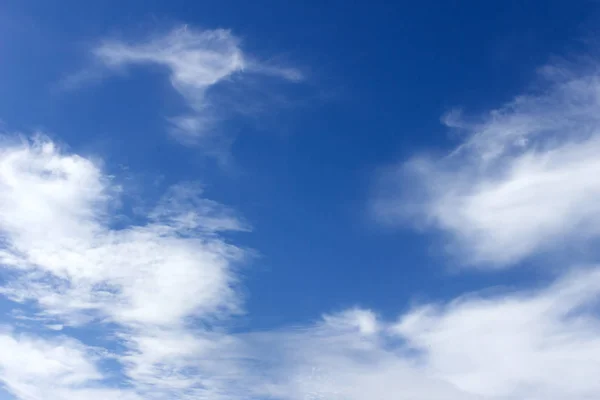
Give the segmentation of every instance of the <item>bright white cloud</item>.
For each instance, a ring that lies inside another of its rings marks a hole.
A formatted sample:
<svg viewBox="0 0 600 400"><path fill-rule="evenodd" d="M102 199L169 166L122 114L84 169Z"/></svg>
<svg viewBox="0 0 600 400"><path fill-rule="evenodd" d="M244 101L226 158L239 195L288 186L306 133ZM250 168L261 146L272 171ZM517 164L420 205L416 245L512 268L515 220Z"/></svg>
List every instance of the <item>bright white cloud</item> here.
<svg viewBox="0 0 600 400"><path fill-rule="evenodd" d="M458 113L450 113L443 122L464 134L464 142L446 157L418 157L390 170L384 176L374 207L379 219L387 223L397 223L412 219L439 228L451 236L450 251L459 254L467 263L497 266L509 266L529 256L566 246L573 241L595 238L600 232L600 207L596 200L600 192L600 182L596 177L600 172L600 163L597 156L600 149L600 77L596 73L576 74L555 68L545 68L542 73L551 81L547 89L539 93L521 96L505 106L488 114L479 121L468 121Z"/></svg>
<svg viewBox="0 0 600 400"><path fill-rule="evenodd" d="M375 312L357 308L326 315L314 325L263 332L229 333L222 321L242 311L234 267L248 252L224 240L221 232L250 229L232 210L202 197L201 186L186 184L172 187L140 223L116 228L119 196L123 191L96 161L69 153L44 137L29 141L1 141L0 146L0 264L5 272L1 294L23 305L21 319L38 323L35 334L6 329L0 333L0 382L19 400L120 399L235 400L240 399L323 400L588 400L600 398L600 319L597 312L600 295L600 271L594 268L566 273L550 285L538 288L484 295L472 294L444 304L427 304L414 308L392 322L381 319ZM471 261L505 265L547 248L560 238L595 237L600 215L595 199L600 187L593 179L600 167L594 156L600 149L596 128L596 77L562 75L545 94L519 98L480 123L469 123L452 114L445 123L470 132L462 146L444 159L418 158L395 170L387 181L393 192L378 203L379 215L392 219L417 214L455 236ZM168 66L176 89L204 105L207 88L238 71L237 45L226 32L196 33L183 30L144 44L106 43L104 60L112 66L151 62ZM86 337L67 337L81 327L95 327L110 345L85 343ZM412 193L397 195L396 184L414 178L423 180ZM406 200L422 200L408 211ZM197 117L204 116L202 107L194 105Z"/></svg>
<svg viewBox="0 0 600 400"><path fill-rule="evenodd" d="M175 186L148 216L145 224L118 229L110 227L120 188L91 160L64 152L48 139L40 137L31 142L9 142L0 149L0 227L2 235L0 262L12 274L0 291L9 298L20 303L34 302L38 312L30 317L56 320L55 326L69 326L117 324L116 342L128 350L113 356L123 365L123 372L140 394L161 393L168 399L184 389L192 391L214 386L209 376L190 374L189 353L198 355L218 346L222 339L192 324L194 320L209 323L239 312L239 297L234 290L236 281L232 266L245 257L245 251L222 241L218 232L248 228L236 220L233 212L214 202L199 198L199 188L189 185ZM61 390L71 391L70 380L92 381L103 377L85 356L85 346L72 341L61 347L43 339L21 342L12 335L1 340L19 342L24 352L33 347L32 357L50 357L60 368L50 368L48 374L60 374L63 367L74 376L65 383L54 375L47 378L57 386L56 399L63 399ZM9 389L23 399L49 399L43 384L30 393L24 394L17 388L32 371L20 370L10 353L3 353L0 360L6 371L1 378ZM62 360L55 361L55 355L73 359L62 366ZM69 392L68 398L81 398ZM45 369L42 359L39 368Z"/></svg>
<svg viewBox="0 0 600 400"><path fill-rule="evenodd" d="M184 196L179 194L184 188L174 188L175 194L167 197L153 213L147 225L118 230L111 229L106 210L117 191L94 163L81 157L62 154L53 143L39 139L31 145L26 144L4 149L0 163L0 217L8 246L4 253L6 263L23 272L23 279L5 289L5 293L18 300L36 299L46 312L56 314L75 314L94 310L114 321L127 324L145 323L172 324L189 315L203 315L235 309L235 297L232 292L233 278L229 270L229 263L242 257L243 251L225 243L212 234L215 230L240 229L241 225L219 208L218 204L197 198L193 191L187 190ZM188 235L199 226L210 235Z"/></svg>
<svg viewBox="0 0 600 400"><path fill-rule="evenodd" d="M39 138L32 142L6 143L0 152L0 225L2 229L2 266L11 273L2 292L17 302L34 301L35 311L27 316L42 327L50 324L63 327L60 331L49 330L33 335L7 330L0 337L0 381L18 398L26 400L117 399L195 399L218 400L272 398L286 400L324 399L465 400L588 400L600 396L600 387L594 378L600 374L600 321L596 312L600 291L600 273L595 268L572 273L541 289L484 296L471 295L444 305L423 305L402 315L396 323L383 320L371 311L356 308L328 315L312 326L258 333L229 334L219 322L241 310L233 266L246 252L224 241L218 233L229 229L246 229L231 210L199 197L200 189L190 185L174 186L148 215L146 223L116 229L111 224L122 191L96 162L64 151L47 139ZM79 326L96 327L111 345L105 347L66 337ZM120 368L105 366L115 362Z"/></svg>
<svg viewBox="0 0 600 400"><path fill-rule="evenodd" d="M487 297L465 297L442 307L432 305L420 307L407 315L392 329L421 353L420 359L435 374L446 379L465 391L478 394L516 399L591 399L600 396L600 382L595 378L600 372L600 319L597 312L600 296L600 271L596 269L569 274L548 287L535 291Z"/></svg>
<svg viewBox="0 0 600 400"><path fill-rule="evenodd" d="M480 398L461 390L431 374L428 370L417 365L398 343L394 344L386 332L386 322L378 321L371 311L354 309L337 314L325 316L323 321L313 326L252 335L244 340L250 343L262 372L259 376L250 376L249 386L255 388L257 398L271 397L276 399L299 400L309 399L314 400L364 400L376 398L383 400L410 400L414 399L467 400Z"/></svg>
<svg viewBox="0 0 600 400"><path fill-rule="evenodd" d="M26 400L48 399L74 400L83 398L96 400L107 399L140 400L142 399L130 391L113 388L104 381L104 377L96 362L103 356L93 349L87 348L77 341L67 338L50 339L48 340L7 331L0 334L0 370L1 380L7 389L18 398Z"/></svg>
<svg viewBox="0 0 600 400"><path fill-rule="evenodd" d="M187 101L192 111L191 113L171 118L172 132L184 141L193 141L214 146L219 144L222 139L214 135L216 128L215 124L220 118L220 113L227 110L219 110L208 98L208 90L218 84L249 73L271 76L294 82L302 79L302 74L296 69L258 62L242 51L239 39L229 31L220 29L199 31L183 26L172 31L166 35L135 42L106 41L94 50L94 55L109 68L121 68L129 65L155 64L168 68L172 85Z"/></svg>
<svg viewBox="0 0 600 400"><path fill-rule="evenodd" d="M3 350L0 362L4 375L11 376L16 376L20 379L33 383L37 381L43 381L47 383L55 382L62 385L74 385L87 381L100 380L102 377L94 364L90 362L86 349L78 343L72 340L64 339L52 341L45 341L25 336L15 337L8 333L4 333L0 336L0 340Z"/></svg>
<svg viewBox="0 0 600 400"><path fill-rule="evenodd" d="M385 400L464 400L468 399L537 400L588 400L600 397L600 382L596 378L600 373L600 319L597 312L600 296L600 269L591 269L565 275L549 286L534 290L526 290L485 295L471 294L446 304L426 304L407 312L395 323L384 322L368 310L352 310L336 315L326 316L322 323L300 329L259 334L251 339L260 351L259 358L265 362L270 385L263 382L262 389L280 399L341 399L364 400L375 398Z"/></svg>

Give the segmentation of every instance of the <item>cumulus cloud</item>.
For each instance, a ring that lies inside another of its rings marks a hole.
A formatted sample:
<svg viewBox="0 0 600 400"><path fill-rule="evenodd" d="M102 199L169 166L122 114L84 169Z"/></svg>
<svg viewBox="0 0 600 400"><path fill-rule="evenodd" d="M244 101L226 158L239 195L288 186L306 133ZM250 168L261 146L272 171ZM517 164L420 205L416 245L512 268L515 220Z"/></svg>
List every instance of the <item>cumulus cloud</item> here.
<svg viewBox="0 0 600 400"><path fill-rule="evenodd" d="M443 120L445 124L462 135L464 142L444 157L420 156L387 170L381 179L374 205L375 212L380 221L395 224L413 221L439 229L451 238L448 248L467 263L499 267L514 265L527 257L567 246L572 242L594 239L600 232L600 208L595 200L600 192L600 182L596 177L600 171L600 163L597 156L600 146L600 77L595 70L576 73L565 68L547 67L540 71L546 82L543 90L517 97L510 103L479 118L467 118L456 112L448 114Z"/></svg>
<svg viewBox="0 0 600 400"><path fill-rule="evenodd" d="M174 201L172 196L162 202L146 225L117 230L111 228L106 211L118 188L112 187L109 180L94 163L78 156L61 154L54 143L39 138L35 143L3 149L0 161L0 219L8 246L3 255L3 262L23 274L23 278L3 290L14 300L36 299L48 314L77 316L81 312L95 311L117 322L131 324L148 322L169 324L196 312L203 315L235 308L231 286L233 278L228 268L230 262L242 257L242 251L214 237L190 236L183 237L180 233L207 221L205 231L240 229L231 216L212 215L217 203L206 203L192 197ZM192 200L201 201L204 207L196 207ZM163 296L170 298L169 303L160 300ZM130 259L136 259L135 265L130 264Z"/></svg>
<svg viewBox="0 0 600 400"><path fill-rule="evenodd" d="M198 188L182 185L174 187L147 217L145 223L116 229L112 221L119 194L124 189L113 183L98 164L88 159L63 151L53 141L40 137L30 142L6 142L0 150L0 224L2 243L0 263L8 273L0 292L13 301L33 308L29 316L34 321L56 321L53 326L78 328L84 326L116 326L112 345L126 349L111 356L121 364L125 381L131 380L133 389L124 392L123 396L160 392L167 398L180 391L209 390L211 377L189 373L188 353L201 354L217 347L221 339L201 327L239 312L240 300L234 289L236 285L234 265L245 258L246 251L227 243L217 233L227 230L247 229L230 211L216 203L200 198ZM19 369L17 357L3 351L0 362L5 370L1 378L9 390L22 399L48 399L50 389L44 387L45 379L59 389L54 395L56 399L89 397L81 394L63 394L72 389L71 381L90 390L104 377L88 356L87 346L74 340L59 342L43 339L18 338L8 332L1 340L15 344L15 353L31 354L33 367L49 375L38 377L33 372Z"/></svg>
<svg viewBox="0 0 600 400"><path fill-rule="evenodd" d="M183 141L203 144L209 147L215 147L224 142L223 138L215 134L217 124L225 110L220 109L214 102L210 101L210 90L219 84L227 81L231 82L249 74L268 76L293 82L301 80L303 75L297 69L260 62L242 51L240 40L227 30L220 29L200 31L184 26L175 29L167 34L135 42L115 41L106 41L93 50L93 54L102 64L111 69L119 69L132 65L145 65L152 64L164 67L168 70L172 87L184 97L191 111L183 115L170 118L171 132Z"/></svg>

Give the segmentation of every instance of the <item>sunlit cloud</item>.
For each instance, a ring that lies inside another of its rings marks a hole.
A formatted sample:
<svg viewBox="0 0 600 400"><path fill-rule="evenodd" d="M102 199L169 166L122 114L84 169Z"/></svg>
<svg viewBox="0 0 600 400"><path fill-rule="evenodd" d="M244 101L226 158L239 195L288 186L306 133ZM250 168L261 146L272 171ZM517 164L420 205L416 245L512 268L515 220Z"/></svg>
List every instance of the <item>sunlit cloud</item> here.
<svg viewBox="0 0 600 400"><path fill-rule="evenodd" d="M597 154L600 149L600 77L594 72L576 73L556 67L547 67L541 71L548 82L544 90L519 96L509 103L478 118L467 118L456 112L448 114L443 120L446 125L460 133L465 140L447 155L440 157L423 155L388 169L381 177L373 207L375 214L380 221L389 224L414 223L441 230L449 237L448 250L465 263L498 267L512 265L533 255L568 248L570 243L589 241L599 234L600 208L595 200L600 192L600 182L595 178L600 171Z"/></svg>

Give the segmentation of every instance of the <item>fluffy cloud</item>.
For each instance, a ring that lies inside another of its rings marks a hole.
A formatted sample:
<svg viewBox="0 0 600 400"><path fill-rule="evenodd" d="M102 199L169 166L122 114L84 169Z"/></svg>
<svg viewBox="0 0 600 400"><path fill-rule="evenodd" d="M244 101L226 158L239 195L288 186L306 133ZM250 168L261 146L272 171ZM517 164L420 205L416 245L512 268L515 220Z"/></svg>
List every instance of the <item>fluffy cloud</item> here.
<svg viewBox="0 0 600 400"><path fill-rule="evenodd" d="M117 325L114 344L126 349L113 357L122 364L125 377L139 393L162 393L169 398L172 389L193 391L199 387L210 387L210 378L190 374L188 351L197 355L219 346L221 339L198 326L239 312L239 300L234 290L236 283L233 265L245 258L245 251L223 241L218 235L222 230L248 229L230 211L216 203L199 197L198 187L180 185L173 188L148 216L143 224L116 229L113 219L120 188L91 160L61 151L55 143L40 137L31 142L7 142L0 151L0 226L2 234L1 264L10 272L1 291L8 298L26 306L35 305L31 318L57 321L70 327ZM2 338L34 357L31 368L48 369L48 381L65 390L70 389L72 381L92 383L102 376L85 356L84 345L73 340L64 345L44 340L22 340L9 335ZM36 385L35 371L21 370L11 353L4 352L0 360L6 372L1 376L7 387L20 398L33 399L49 398L42 384ZM24 384L36 389L13 389ZM64 382L52 373L67 376ZM60 389L55 398L63 399ZM65 364L60 357L70 359Z"/></svg>
<svg viewBox="0 0 600 400"><path fill-rule="evenodd" d="M233 278L228 265L243 256L243 252L210 234L215 230L240 229L233 216L214 212L218 205L195 197L193 191L180 196L181 188L175 188L176 195L168 196L152 214L147 224L120 229L110 229L111 222L107 210L118 188L112 186L99 168L89 160L73 155L63 155L52 142L39 138L35 143L3 149L0 161L0 217L8 246L3 254L4 262L20 272L24 277L3 290L14 300L36 299L46 313L75 317L81 313L98 312L98 316L125 324L151 323L156 324L173 324L190 315L206 316L212 313L235 309L235 297L232 292ZM200 226L203 231L194 236L182 234ZM203 206L194 208L194 201Z"/></svg>
<svg viewBox="0 0 600 400"><path fill-rule="evenodd" d="M240 41L228 30L211 30L199 31L183 26L172 31L166 35L135 42L107 41L94 49L94 55L106 66L113 69L120 68L130 65L156 64L167 68L173 88L179 92L187 102L192 112L171 118L172 132L183 141L200 143L212 147L217 146L223 139L215 135L216 124L222 112L208 97L210 89L221 83L239 78L241 74L256 74L270 76L294 82L302 79L302 75L298 70L259 62L243 52L240 46Z"/></svg>
<svg viewBox="0 0 600 400"><path fill-rule="evenodd" d="M399 341L395 341L387 332L387 323L378 320L370 310L354 309L331 315L325 315L323 320L312 326L249 335L245 340L253 351L263 373L250 382L257 392L256 398L269 398L295 400L346 399L350 400L383 399L405 400L413 399L468 400L481 398L458 389L451 384L442 380L417 364Z"/></svg>
<svg viewBox="0 0 600 400"><path fill-rule="evenodd" d="M1 379L5 386L16 398L30 400L49 398L65 400L74 400L82 398L93 399L105 399L142 400L138 396L131 392L110 387L98 367L97 362L101 357L100 353L84 346L75 340L67 338L49 339L43 339L7 331L0 334L0 344L3 349L0 356L0 367Z"/></svg>
<svg viewBox="0 0 600 400"><path fill-rule="evenodd" d="M241 311L233 265L243 259L245 251L223 241L219 232L230 229L248 229L229 209L199 197L199 188L188 185L173 187L142 223L125 227L113 224L120 193L128 189L115 184L96 162L64 151L47 139L39 138L32 142L5 142L0 153L0 222L2 230L2 265L5 272L3 294L19 304L37 329L29 333L6 329L0 335L0 380L16 398L25 400L118 399L288 399L337 399L552 400L585 400L598 397L600 390L596 377L600 372L600 321L596 313L600 291L600 272L596 269L574 271L541 288L484 295L471 294L446 304L423 305L405 313L396 321L383 320L370 310L354 309L326 315L314 325L263 332L228 333L221 321ZM96 329L102 339L100 345L77 333L81 327ZM49 324L65 326L61 331L39 329Z"/></svg>
<svg viewBox="0 0 600 400"><path fill-rule="evenodd" d="M465 391L482 395L497 396L514 399L589 399L597 397L600 392L600 385L594 377L600 373L600 319L596 311L600 295L600 269L569 273L551 285L542 289L490 296L468 296L443 306L428 305L418 308L402 318L392 329L407 341L408 345L420 352L419 359L438 376L443 377Z"/></svg>
<svg viewBox="0 0 600 400"><path fill-rule="evenodd" d="M600 296L600 269L588 269L567 274L550 285L536 289L499 292L493 295L470 294L446 304L427 304L417 307L403 315L395 322L380 320L369 310L351 310L325 317L323 321L311 327L259 334L250 340L261 352L260 356L273 384L264 386L274 398L293 399L341 399L364 400L371 398L397 400L427 399L464 400L470 399L541 400L593 399L600 395L600 384L596 378L600 372L600 319L596 312Z"/></svg>
<svg viewBox="0 0 600 400"><path fill-rule="evenodd" d="M545 90L518 97L508 104L478 119L468 119L455 112L444 117L445 124L465 136L463 143L445 157L421 156L390 169L383 176L374 208L379 219L392 224L413 220L440 229L452 238L449 248L468 263L500 267L512 265L532 255L567 246L574 241L594 238L599 234L600 208L595 200L600 193L600 182L596 178L600 170L597 154L600 149L600 78L595 71L588 73L574 73L564 69L546 67L541 73L549 82Z"/></svg>
<svg viewBox="0 0 600 400"><path fill-rule="evenodd" d="M23 324L0 330L0 383L19 400L138 399L226 400L247 399L316 400L427 400L590 400L600 397L600 319L597 312L600 295L600 269L574 269L537 288L498 291L494 294L471 293L449 302L417 306L392 321L380 318L374 311L357 308L326 315L314 324L263 332L230 333L225 322L243 311L234 267L247 256L247 251L224 240L222 232L250 230L234 211L202 196L201 186L185 184L172 187L154 208L128 225L118 224L120 194L125 191L97 162L65 151L43 136L30 141L1 140L0 145L0 265L3 271L0 292L18 307ZM600 168L595 156L600 148L597 130L599 84L594 74L575 75L546 69L552 88L540 94L524 96L475 123L454 114L446 117L445 124L467 132L465 142L445 158L417 158L390 172L383 180L388 191L376 203L377 215L397 223L399 218L418 217L453 235L470 262L505 266L547 249L561 239L595 238L600 215L595 199L600 187L594 178ZM182 30L141 44L105 43L96 53L106 64L114 68L134 63L157 63L168 67L174 85L195 109L192 118L206 118L206 89L248 65L228 31L198 32ZM397 185L418 180L409 193ZM83 332L87 329L98 331L99 341ZM262 73L291 74L262 67Z"/></svg>

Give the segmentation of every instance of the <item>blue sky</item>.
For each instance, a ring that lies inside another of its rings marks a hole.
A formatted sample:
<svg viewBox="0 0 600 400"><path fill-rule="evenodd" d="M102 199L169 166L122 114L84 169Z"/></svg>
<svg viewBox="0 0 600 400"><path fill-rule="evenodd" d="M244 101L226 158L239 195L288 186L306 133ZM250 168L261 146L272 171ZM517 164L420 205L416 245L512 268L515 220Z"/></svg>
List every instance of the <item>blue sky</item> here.
<svg viewBox="0 0 600 400"><path fill-rule="evenodd" d="M599 220L600 82L597 51L598 4L593 1L420 2L277 2L207 1L49 2L8 0L0 8L0 298L0 399L46 400L97 399L469 400L474 399L586 400L600 397L600 320L597 310L600 287L597 245Z"/></svg>

